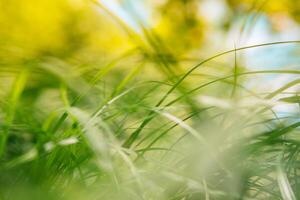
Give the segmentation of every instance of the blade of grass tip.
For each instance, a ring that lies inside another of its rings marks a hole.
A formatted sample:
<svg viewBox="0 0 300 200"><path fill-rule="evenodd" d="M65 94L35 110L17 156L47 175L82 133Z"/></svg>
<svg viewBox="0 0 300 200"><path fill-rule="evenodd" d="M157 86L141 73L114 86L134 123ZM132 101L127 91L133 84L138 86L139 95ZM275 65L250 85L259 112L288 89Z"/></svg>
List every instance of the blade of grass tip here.
<svg viewBox="0 0 300 200"><path fill-rule="evenodd" d="M92 115L91 120L93 120L97 118L100 114L102 114L105 109L106 109L113 103L117 100L125 95L130 92L130 90L126 90L128 91L125 91L117 96L113 98L108 101L106 101L106 103L102 106L97 109Z"/></svg>
<svg viewBox="0 0 300 200"><path fill-rule="evenodd" d="M172 121L177 124L181 127L187 131L194 137L202 143L204 144L208 142L193 128L184 122L184 121L169 113L156 110L154 111L161 115Z"/></svg>
<svg viewBox="0 0 300 200"><path fill-rule="evenodd" d="M237 53L235 49L234 56L234 62L233 77L233 87L231 95L231 99L232 98L235 96L236 92L237 81L238 75L237 76L238 72L237 59ZM235 47L236 50L236 43L234 47Z"/></svg>
<svg viewBox="0 0 300 200"><path fill-rule="evenodd" d="M149 134L142 138L141 139L135 146L136 147L137 147L142 144L142 143L155 136L155 133L157 133L162 129L166 127L171 124L172 126L168 128L160 134L160 135L164 133L169 131L177 126L176 124L172 125L172 122L168 122L166 123L165 123L159 127L156 128L152 130ZM182 116L184 117L183 121L185 121L189 119L190 118L196 114L194 113L191 114L186 117Z"/></svg>
<svg viewBox="0 0 300 200"><path fill-rule="evenodd" d="M281 98L278 100L281 101L289 103L299 103L300 101L300 95L299 97L297 93L296 96L293 96Z"/></svg>
<svg viewBox="0 0 300 200"><path fill-rule="evenodd" d="M5 119L5 126L0 137L0 159L5 151L6 145L6 144L10 128L13 122L15 113L19 100L20 97L25 87L28 77L29 73L29 69L25 68L16 78L15 82L13 84L9 98L7 108L8 108Z"/></svg>
<svg viewBox="0 0 300 200"><path fill-rule="evenodd" d="M163 137L170 131L176 127L180 125L177 123L176 123L164 131L159 135L148 145L147 146L145 149L149 149L158 141ZM183 122L186 121L191 118L197 114L199 113L193 113L189 115L183 119L182 120ZM213 107L207 107L209 108L204 108L199 111L199 112L203 112L210 109L211 108ZM141 155L142 156L144 155L144 151Z"/></svg>
<svg viewBox="0 0 300 200"><path fill-rule="evenodd" d="M284 41L278 42L266 43L242 47L227 51L223 52L204 60L193 67L176 82L166 93L158 102L155 106L155 107L159 107L175 89L194 71L199 67L208 62L222 56L230 53L254 48L270 46L275 45L292 44L296 44L300 43L299 39L294 41ZM153 119L155 115L155 111L150 111L147 118L143 121L139 127L135 130L123 144L124 147L129 148L139 135L140 133L147 124Z"/></svg>
<svg viewBox="0 0 300 200"><path fill-rule="evenodd" d="M174 142L173 142L169 148L171 150L172 148L173 150L175 146L188 135L187 133L183 133L182 136L181 136ZM211 119L213 119L221 115L223 115L222 113L220 114L218 114L212 117ZM161 160L163 160L167 155L167 153L166 153L162 156ZM208 110L209 109L215 108L213 107L207 107L206 109Z"/></svg>
<svg viewBox="0 0 300 200"><path fill-rule="evenodd" d="M267 100L269 99L272 99L273 98L279 94L281 94L281 93L289 88L290 88L300 83L300 79L295 79L297 80L294 80L281 87L273 92L269 94L265 97L263 98ZM254 113L262 113L270 109L268 108L263 108L258 111Z"/></svg>
<svg viewBox="0 0 300 200"><path fill-rule="evenodd" d="M294 123L290 125L278 130L279 129L272 130L274 131L269 132L266 134L263 135L270 135L269 139L272 140L273 140L292 131L300 126L300 122L295 122L297 123Z"/></svg>
<svg viewBox="0 0 300 200"><path fill-rule="evenodd" d="M144 65L144 63L141 64L132 69L129 73L119 84L113 92L111 96L112 97L119 93L120 91L124 89L124 88L132 79L136 77L136 74L137 76L139 72L143 69Z"/></svg>
<svg viewBox="0 0 300 200"><path fill-rule="evenodd" d="M300 83L300 79L295 79L297 80L294 80L281 87L265 97L265 99L270 99L274 97L287 89L296 85Z"/></svg>

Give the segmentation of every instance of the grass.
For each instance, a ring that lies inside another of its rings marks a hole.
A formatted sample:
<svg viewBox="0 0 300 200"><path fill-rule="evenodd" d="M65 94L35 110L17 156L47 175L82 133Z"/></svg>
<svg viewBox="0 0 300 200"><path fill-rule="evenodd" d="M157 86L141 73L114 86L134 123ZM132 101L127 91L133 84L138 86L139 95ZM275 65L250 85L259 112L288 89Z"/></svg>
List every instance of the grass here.
<svg viewBox="0 0 300 200"><path fill-rule="evenodd" d="M144 28L142 34L133 33L121 20L122 26L133 39L135 46L119 56L106 62L94 63L76 63L64 57L43 54L27 59L1 63L0 76L1 83L0 126L0 200L53 199L131 199L167 199L171 200L196 199L283 199L292 200L300 197L299 160L300 147L299 136L299 110L282 116L276 110L277 106L299 105L298 93L289 90L299 84L298 78L271 90L260 90L247 84L252 81L262 84L269 84L267 77L271 75L276 76L298 75L300 71L294 68L270 69L251 71L241 65L237 56L246 51L262 48L284 48L291 45L299 45L300 41L282 41L235 48L215 55L189 66L171 51L155 31ZM222 60L225 56L230 62ZM110 12L110 18L116 17Z"/></svg>

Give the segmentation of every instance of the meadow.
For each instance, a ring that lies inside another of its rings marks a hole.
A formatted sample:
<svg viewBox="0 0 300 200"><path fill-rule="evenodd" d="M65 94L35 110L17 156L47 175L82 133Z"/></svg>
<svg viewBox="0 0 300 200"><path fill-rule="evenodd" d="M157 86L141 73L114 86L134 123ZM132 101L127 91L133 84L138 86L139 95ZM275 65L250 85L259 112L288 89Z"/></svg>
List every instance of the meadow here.
<svg viewBox="0 0 300 200"><path fill-rule="evenodd" d="M299 108L300 104L299 85L300 22L299 18L300 8L298 1L288 0L130 0L115 1L104 0L0 0L0 200L181 200L268 199L296 200L300 195L300 163Z"/></svg>

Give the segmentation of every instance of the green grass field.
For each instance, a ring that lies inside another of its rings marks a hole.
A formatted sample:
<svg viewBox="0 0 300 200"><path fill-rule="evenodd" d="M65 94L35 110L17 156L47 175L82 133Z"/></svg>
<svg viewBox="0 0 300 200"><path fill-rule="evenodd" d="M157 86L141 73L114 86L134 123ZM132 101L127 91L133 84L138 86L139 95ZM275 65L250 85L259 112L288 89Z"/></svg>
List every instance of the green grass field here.
<svg viewBox="0 0 300 200"><path fill-rule="evenodd" d="M0 5L0 24L3 29L0 34L0 200L173 200L274 199L295 200L300 196L300 132L298 87L300 70L298 59L292 65L278 63L278 67L268 66L268 60L277 60L273 50L287 52L294 47L296 53L282 54L284 60L291 61L299 57L300 40L283 40L239 46L229 49L219 42L217 52L205 36L211 28L208 22L198 20L192 13L193 7L182 7L182 1L165 1L167 9L158 11L166 14L165 21L153 29L140 24L140 30L136 30L99 1L15 1L1 1ZM245 65L245 58L247 53L264 51L265 61L258 70ZM243 13L246 17L260 10L254 3L253 8ZM176 6L188 11L186 22L181 17L181 9L177 14ZM244 26L255 26L255 16L244 22ZM246 35L251 32L249 27L241 32Z"/></svg>

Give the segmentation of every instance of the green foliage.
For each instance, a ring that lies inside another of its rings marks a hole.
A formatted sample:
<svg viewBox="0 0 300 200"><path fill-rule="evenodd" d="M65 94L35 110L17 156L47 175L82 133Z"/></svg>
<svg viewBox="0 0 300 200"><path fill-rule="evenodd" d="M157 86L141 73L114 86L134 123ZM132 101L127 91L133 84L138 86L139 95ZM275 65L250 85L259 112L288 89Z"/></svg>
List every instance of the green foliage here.
<svg viewBox="0 0 300 200"><path fill-rule="evenodd" d="M197 199L296 199L300 197L299 155L300 151L299 122L299 97L296 88L300 82L298 78L300 71L297 67L283 66L279 69L265 67L261 70L250 69L245 66L241 55L250 51L281 49L299 46L300 41L283 41L238 47L210 56L195 53L198 42L205 42L202 27L205 20L196 15L197 1L167 1L159 8L165 11L159 24L155 28L141 27L141 33L136 32L100 2L71 0L38 2L36 7L31 7L35 1L21 1L17 13L12 6L19 3L2 1L0 5L7 15L13 17L11 22L4 22L4 14L0 15L2 23L17 30L10 34L5 30L0 32L1 43L6 45L0 49L1 64L0 69L0 200L61 199L110 199L146 199L192 200ZM288 81L270 89L277 77L293 77ZM277 110L278 106L288 107L292 105L295 110L284 115ZM32 35L44 29L47 24L50 28L36 38ZM34 20L26 18L31 10L38 18ZM103 31L100 27L93 28L98 22L103 25ZM179 22L172 23L172 16ZM23 33L16 33L27 26ZM168 31L161 30L160 25Z"/></svg>

